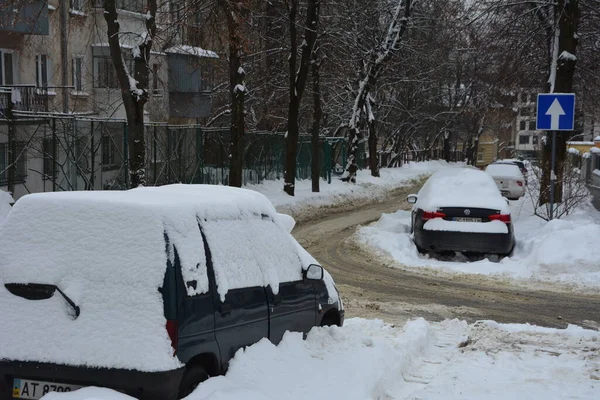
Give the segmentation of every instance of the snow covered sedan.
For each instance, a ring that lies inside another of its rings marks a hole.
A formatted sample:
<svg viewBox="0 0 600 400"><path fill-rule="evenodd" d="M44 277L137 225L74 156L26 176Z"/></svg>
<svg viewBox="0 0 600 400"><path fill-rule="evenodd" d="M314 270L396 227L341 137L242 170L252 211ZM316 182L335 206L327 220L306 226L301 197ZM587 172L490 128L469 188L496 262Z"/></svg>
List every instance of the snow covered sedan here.
<svg viewBox="0 0 600 400"><path fill-rule="evenodd" d="M514 246L514 235L509 206L507 200L502 197L494 181L487 173L472 168L460 168L439 171L430 177L418 193L409 195L407 201L413 205L412 216L412 230L417 248L422 252L467 252L504 255L510 254Z"/></svg>
<svg viewBox="0 0 600 400"><path fill-rule="evenodd" d="M510 200L517 200L523 196L525 192L525 179L518 165L510 163L494 163L487 166L485 170L494 180L502 195L506 197Z"/></svg>

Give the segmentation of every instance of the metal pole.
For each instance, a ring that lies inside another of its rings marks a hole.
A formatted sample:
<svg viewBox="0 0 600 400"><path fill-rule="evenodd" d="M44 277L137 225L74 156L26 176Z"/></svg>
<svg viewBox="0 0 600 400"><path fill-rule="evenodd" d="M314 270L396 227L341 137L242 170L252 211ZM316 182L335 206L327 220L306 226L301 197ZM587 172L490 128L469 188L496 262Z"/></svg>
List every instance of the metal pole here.
<svg viewBox="0 0 600 400"><path fill-rule="evenodd" d="M550 198L549 219L552 220L553 218L555 197L555 186L556 176L555 172L556 164L556 131L552 131L552 147L551 160L550 183L551 183L550 190Z"/></svg>
<svg viewBox="0 0 600 400"><path fill-rule="evenodd" d="M61 43L61 53L62 75L62 91L63 111L65 114L69 112L69 94L67 90L69 71L68 64L68 37L67 33L68 29L67 25L68 21L69 4L68 0L60 0L60 27L61 31L60 35Z"/></svg>

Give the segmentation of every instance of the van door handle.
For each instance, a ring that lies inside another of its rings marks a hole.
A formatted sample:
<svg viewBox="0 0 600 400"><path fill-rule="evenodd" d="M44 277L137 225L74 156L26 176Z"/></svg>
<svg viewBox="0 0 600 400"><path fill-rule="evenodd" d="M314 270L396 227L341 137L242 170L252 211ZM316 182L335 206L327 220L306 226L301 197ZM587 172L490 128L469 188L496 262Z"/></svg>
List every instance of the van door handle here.
<svg viewBox="0 0 600 400"><path fill-rule="evenodd" d="M225 316L231 314L232 310L232 308L231 304L222 304L219 309L220 314L223 316Z"/></svg>

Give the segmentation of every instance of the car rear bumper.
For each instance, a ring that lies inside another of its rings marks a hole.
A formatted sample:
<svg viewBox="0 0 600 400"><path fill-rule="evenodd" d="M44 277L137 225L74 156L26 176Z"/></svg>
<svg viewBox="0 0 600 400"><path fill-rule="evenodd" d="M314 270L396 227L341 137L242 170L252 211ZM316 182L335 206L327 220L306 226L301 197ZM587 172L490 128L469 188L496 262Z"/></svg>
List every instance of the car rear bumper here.
<svg viewBox="0 0 600 400"><path fill-rule="evenodd" d="M470 252L490 254L508 254L512 251L514 244L514 237L511 230L509 233L483 233L440 231L431 231L419 229L415 231L414 239L417 246L425 251L440 252L446 251L465 252Z"/></svg>
<svg viewBox="0 0 600 400"><path fill-rule="evenodd" d="M168 400L177 398L179 387L185 368L167 371L155 372L145 372L129 370L77 367L34 362L0 361L0 400L6 400L13 399L12 394L13 382L14 378L45 381L83 386L93 386L110 388L125 393L138 399L149 400Z"/></svg>

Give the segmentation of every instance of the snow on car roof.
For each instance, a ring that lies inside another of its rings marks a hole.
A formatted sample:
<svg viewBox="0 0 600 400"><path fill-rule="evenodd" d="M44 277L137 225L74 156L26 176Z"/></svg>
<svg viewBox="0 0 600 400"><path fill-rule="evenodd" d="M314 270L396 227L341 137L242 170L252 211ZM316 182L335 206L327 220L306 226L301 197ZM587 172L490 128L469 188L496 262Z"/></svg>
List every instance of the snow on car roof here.
<svg viewBox="0 0 600 400"><path fill-rule="evenodd" d="M415 207L427 211L433 212L442 207L456 207L485 208L497 210L504 214L509 214L510 210L506 200L502 197L494 180L486 173L473 168L455 168L438 171L431 176L419 192Z"/></svg>
<svg viewBox="0 0 600 400"><path fill-rule="evenodd" d="M517 179L523 179L523 175L518 165L505 163L506 164L499 163L497 164L491 164L487 166L485 172L489 174L494 177L509 177Z"/></svg>

